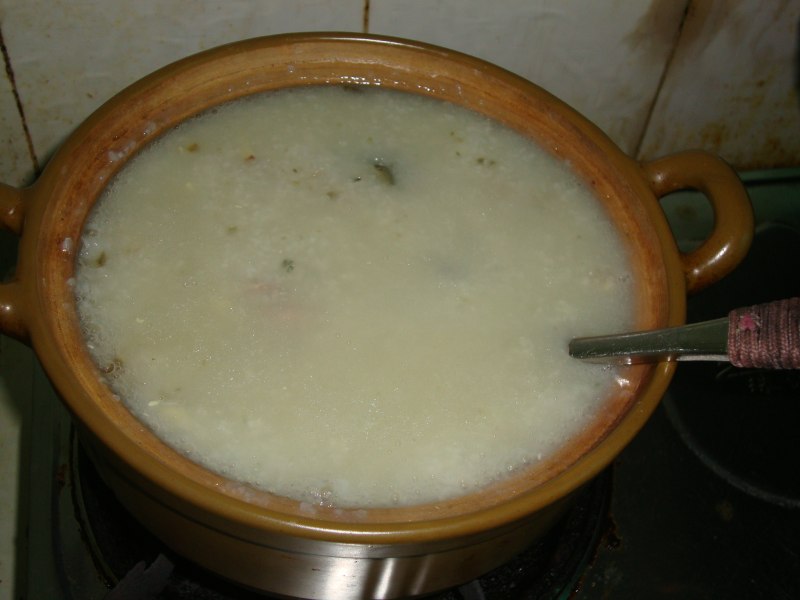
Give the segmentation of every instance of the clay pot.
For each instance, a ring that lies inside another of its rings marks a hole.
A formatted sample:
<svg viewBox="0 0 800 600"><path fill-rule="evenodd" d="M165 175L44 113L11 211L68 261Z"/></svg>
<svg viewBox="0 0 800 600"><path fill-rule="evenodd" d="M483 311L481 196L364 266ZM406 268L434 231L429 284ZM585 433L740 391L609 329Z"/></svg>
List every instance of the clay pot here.
<svg viewBox="0 0 800 600"><path fill-rule="evenodd" d="M74 420L82 440L100 472L124 505L149 529L179 553L224 576L251 588L306 598L390 598L427 593L469 580L504 562L545 532L564 511L573 493L607 466L643 425L665 391L675 366L672 362L629 368L630 391L608 399L598 418L550 461L474 494L439 503L400 508L360 510L307 509L294 500L242 488L195 464L160 441L111 394L83 344L71 284L84 219L108 182L142 146L182 121L217 104L251 94L293 86L342 84L380 86L447 100L487 115L535 139L556 156L563 157L594 190L633 252L639 328L679 325L685 320L685 295L710 284L731 270L747 252L753 231L752 209L737 175L718 158L699 152L683 153L641 165L627 156L588 120L535 85L497 67L459 53L409 41L354 34L297 34L255 39L218 48L184 59L139 81L101 107L67 139L34 185L22 190L0 186L0 214L4 226L22 236L15 280L0 286L0 330L31 344ZM701 190L712 204L716 215L713 233L695 252L680 254L657 199L681 187Z"/></svg>

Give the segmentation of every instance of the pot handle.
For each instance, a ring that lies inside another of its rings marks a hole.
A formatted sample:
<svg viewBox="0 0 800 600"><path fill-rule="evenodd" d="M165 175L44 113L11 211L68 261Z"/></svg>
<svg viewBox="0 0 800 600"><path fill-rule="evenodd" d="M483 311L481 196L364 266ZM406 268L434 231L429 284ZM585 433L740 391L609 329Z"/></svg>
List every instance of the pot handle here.
<svg viewBox="0 0 800 600"><path fill-rule="evenodd" d="M694 293L721 279L738 265L748 252L754 233L754 219L752 206L746 191L736 172L723 160L708 152L698 150L679 153L641 164L651 189L658 198L679 190L694 189L703 193L713 208L714 220L712 232L696 250L680 254L685 276L687 292Z"/></svg>
<svg viewBox="0 0 800 600"><path fill-rule="evenodd" d="M0 332L24 342L28 342L28 330L22 315L22 286L16 275L11 281L0 283ZM0 228L10 231L19 236L22 232L24 216L23 190L0 183Z"/></svg>

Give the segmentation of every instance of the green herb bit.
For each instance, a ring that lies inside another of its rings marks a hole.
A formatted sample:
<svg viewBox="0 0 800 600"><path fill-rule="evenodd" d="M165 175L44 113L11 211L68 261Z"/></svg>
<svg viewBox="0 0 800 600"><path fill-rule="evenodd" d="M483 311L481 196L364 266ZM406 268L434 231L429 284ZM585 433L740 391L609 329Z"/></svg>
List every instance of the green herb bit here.
<svg viewBox="0 0 800 600"><path fill-rule="evenodd" d="M281 264L282 267L285 272L289 273L293 271L295 267L294 261L290 259L283 259L282 263Z"/></svg>
<svg viewBox="0 0 800 600"><path fill-rule="evenodd" d="M105 251L101 251L101 252L95 261L96 268L97 267L102 267L106 264L107 260L107 255Z"/></svg>
<svg viewBox="0 0 800 600"><path fill-rule="evenodd" d="M393 170L390 166L386 164L380 159L376 159L373 164L373 166L381 182L387 185L395 185L395 178Z"/></svg>
<svg viewBox="0 0 800 600"><path fill-rule="evenodd" d="M193 152L191 153L198 151L199 147L198 143L194 142L193 142L187 146L186 149L189 152Z"/></svg>
<svg viewBox="0 0 800 600"><path fill-rule="evenodd" d="M237 232L239 228L235 225L231 225L226 228L226 233L231 235Z"/></svg>

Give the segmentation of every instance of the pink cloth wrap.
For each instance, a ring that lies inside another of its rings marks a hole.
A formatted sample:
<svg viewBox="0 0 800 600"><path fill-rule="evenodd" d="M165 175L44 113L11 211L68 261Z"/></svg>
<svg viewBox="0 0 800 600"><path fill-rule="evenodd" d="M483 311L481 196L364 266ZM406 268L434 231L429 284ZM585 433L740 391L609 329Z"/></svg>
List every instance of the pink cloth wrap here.
<svg viewBox="0 0 800 600"><path fill-rule="evenodd" d="M728 352L730 362L737 367L745 367L783 369L800 369L800 298L792 298L764 304L736 309L729 313Z"/></svg>

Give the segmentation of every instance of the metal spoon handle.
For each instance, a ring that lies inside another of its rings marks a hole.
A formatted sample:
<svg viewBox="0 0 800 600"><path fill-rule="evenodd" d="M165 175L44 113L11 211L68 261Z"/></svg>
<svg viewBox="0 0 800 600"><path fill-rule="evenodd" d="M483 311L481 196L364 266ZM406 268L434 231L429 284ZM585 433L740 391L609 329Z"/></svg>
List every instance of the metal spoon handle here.
<svg viewBox="0 0 800 600"><path fill-rule="evenodd" d="M733 310L724 318L676 327L644 332L577 338L569 343L570 356L594 362L628 364L669 360L728 360L735 366L780 369L800 369L800 298L792 298Z"/></svg>

